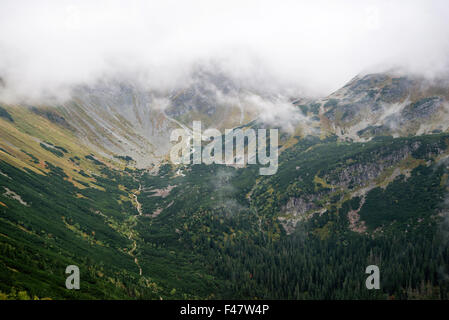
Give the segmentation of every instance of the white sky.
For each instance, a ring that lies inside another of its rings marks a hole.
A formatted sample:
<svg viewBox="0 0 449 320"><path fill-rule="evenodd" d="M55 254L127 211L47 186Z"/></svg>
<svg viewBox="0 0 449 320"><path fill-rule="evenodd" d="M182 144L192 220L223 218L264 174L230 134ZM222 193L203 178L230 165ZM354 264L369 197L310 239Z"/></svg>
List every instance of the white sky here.
<svg viewBox="0 0 449 320"><path fill-rule="evenodd" d="M449 59L449 3L445 1L416 1L412 0L378 1L285 1L242 0L166 1L92 1L42 1L0 0L0 75L8 85L8 90L3 92L3 98L20 97L38 98L45 94L58 94L75 84L92 82L103 76L144 76L149 88L168 88L179 83L192 65L211 60L219 62L226 72L244 81L251 81L264 88L302 89L309 94L325 95L340 87L358 73L368 71L373 72L399 66L416 73L432 76L448 71Z"/></svg>

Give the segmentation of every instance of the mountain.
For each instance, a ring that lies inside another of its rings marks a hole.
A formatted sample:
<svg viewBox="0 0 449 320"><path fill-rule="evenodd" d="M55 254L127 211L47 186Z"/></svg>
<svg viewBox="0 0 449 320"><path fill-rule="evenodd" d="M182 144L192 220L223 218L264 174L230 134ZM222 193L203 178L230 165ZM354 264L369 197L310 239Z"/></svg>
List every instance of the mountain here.
<svg viewBox="0 0 449 320"><path fill-rule="evenodd" d="M448 130L448 91L449 85L447 80L430 81L422 78L389 74L367 74L369 75L355 77L346 85L325 99L320 100L316 102L325 121L328 125L327 129L341 138L356 141L365 140L370 137L384 135L398 136L417 135L435 132L442 132Z"/></svg>
<svg viewBox="0 0 449 320"><path fill-rule="evenodd" d="M328 97L317 99L266 94L244 87L220 73L198 69L184 87L163 91L147 91L144 86L127 81L106 80L92 87L80 86L74 89L71 99L56 106L0 105L0 298L105 299L214 299L219 298L276 299L381 299L448 298L449 251L447 244L447 205L449 182L448 82L391 73L360 75ZM220 165L173 165L168 160L170 131L182 127L189 129L193 120L201 120L205 127L226 128L281 128L278 172L271 176L259 176L259 165L248 165L243 168ZM72 264L80 266L81 290L65 290L65 267ZM367 290L365 268L373 263L381 269L381 290Z"/></svg>
<svg viewBox="0 0 449 320"><path fill-rule="evenodd" d="M70 121L78 136L84 143L103 154L115 154L132 157L136 162L137 167L146 168L165 159L170 149L169 139L171 130L181 127L191 127L193 120L201 120L205 126L213 126L219 129L226 128L232 128L252 120L256 113L252 110L246 110L240 106L224 101L226 96L238 96L240 89L226 77L219 73L206 72L201 69L194 72L185 87L164 92L150 92L139 85L128 82L109 81L101 83L92 88L86 87L77 88L73 95L73 99L60 107L61 114Z"/></svg>

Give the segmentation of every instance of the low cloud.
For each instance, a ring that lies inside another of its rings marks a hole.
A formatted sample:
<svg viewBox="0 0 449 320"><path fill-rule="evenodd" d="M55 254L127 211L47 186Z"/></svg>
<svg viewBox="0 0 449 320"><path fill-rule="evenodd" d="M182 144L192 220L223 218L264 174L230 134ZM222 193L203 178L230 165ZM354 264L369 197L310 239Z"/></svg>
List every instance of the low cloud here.
<svg viewBox="0 0 449 320"><path fill-rule="evenodd" d="M250 108L254 108L258 113L260 121L271 126L278 127L289 133L293 133L296 127L300 121L304 123L309 121L306 117L302 116L297 108L292 103L282 96L275 97L270 99L262 97L258 95L248 95L243 98L241 104Z"/></svg>
<svg viewBox="0 0 449 320"><path fill-rule="evenodd" d="M150 90L167 90L183 86L195 65L211 62L218 63L228 76L260 91L290 93L308 95L326 95L340 87L357 73L383 71L396 66L431 78L448 71L449 44L449 8L446 1L358 1L352 0L335 2L330 0L306 1L213 1L199 0L186 2L176 1L120 1L116 0L80 1L63 0L31 1L3 0L0 5L0 75L6 86L0 90L0 100L16 102L54 97L61 99L67 98L75 85L90 84L107 77L139 79Z"/></svg>

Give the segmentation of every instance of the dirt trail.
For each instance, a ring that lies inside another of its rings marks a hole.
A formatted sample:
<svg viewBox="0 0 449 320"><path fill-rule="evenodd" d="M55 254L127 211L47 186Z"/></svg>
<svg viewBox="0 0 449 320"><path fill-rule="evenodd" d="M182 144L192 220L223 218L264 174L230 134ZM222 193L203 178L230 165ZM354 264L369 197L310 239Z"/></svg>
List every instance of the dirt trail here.
<svg viewBox="0 0 449 320"><path fill-rule="evenodd" d="M139 270L139 275L142 276L142 269L140 265L137 257L136 257L134 252L136 251L137 247L137 242L135 238L135 230L132 230L128 237L128 239L133 241L133 245L132 249L127 253L134 258L134 262L137 266ZM135 205L136 209L138 212L139 216L143 215L141 203L138 200L138 196L142 191L142 185L140 181L139 182L139 187L137 191L132 194L135 201ZM136 220L131 228L132 229L133 229L137 222ZM142 173L141 177L144 174Z"/></svg>
<svg viewBox="0 0 449 320"><path fill-rule="evenodd" d="M133 241L133 248L128 252L133 258L134 256L134 261L137 266L138 266L139 270L139 275L142 276L142 269L138 261L138 259L139 258L135 257L134 252L137 248L137 243L134 239ZM129 238L131 241L131 236Z"/></svg>
<svg viewBox="0 0 449 320"><path fill-rule="evenodd" d="M142 211L142 207L140 202L138 200L137 194L141 194L140 193L142 189L142 187L140 183L139 182L139 187L138 191L134 192L133 195L134 199L136 203L136 208L140 216L144 215L143 214Z"/></svg>
<svg viewBox="0 0 449 320"><path fill-rule="evenodd" d="M134 261L137 266L139 269L139 275L142 276L142 269L139 263L138 259L134 254L134 253L137 248L137 242L135 239L131 239L134 237L131 235L129 237L130 240L133 240L133 245L132 249L128 252L133 258L134 256ZM133 193L133 197L135 201L137 210L139 215L142 216L143 214L142 210L142 206L140 202L138 200L138 194L140 194L142 190L142 186L140 182L139 183L139 189L135 192Z"/></svg>

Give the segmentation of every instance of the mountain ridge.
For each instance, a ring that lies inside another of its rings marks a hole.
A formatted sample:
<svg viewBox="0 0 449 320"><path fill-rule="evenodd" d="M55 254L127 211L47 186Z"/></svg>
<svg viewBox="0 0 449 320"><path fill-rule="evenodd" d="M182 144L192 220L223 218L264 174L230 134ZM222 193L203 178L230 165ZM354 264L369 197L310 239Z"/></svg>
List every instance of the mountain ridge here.
<svg viewBox="0 0 449 320"><path fill-rule="evenodd" d="M323 99L297 99L262 96L240 91L242 101L263 103L263 107L241 124L241 107L223 117L226 104L193 108L191 104L217 98L211 92L194 86L178 103L186 114L150 109L147 103L151 97L147 92L120 85L113 86L112 95L103 90L67 104L54 107L44 106L0 105L0 298L24 298L85 299L217 299L227 298L290 299L376 299L448 298L449 250L444 241L449 189L449 134L446 127L447 93L444 86L415 91L420 82L389 75L374 74L356 78L340 90ZM128 150L147 145L141 156L146 157L158 143L140 130L147 124L142 118L156 113L155 125L162 118L162 126L151 127L168 150L170 145L165 138L171 129L189 125L188 121L208 110L214 111L202 120L212 125L214 117L222 118L218 125L244 128L280 128L279 170L273 176L258 176L258 164L243 168L219 165L172 165L165 156L149 158L143 166L136 164L137 156ZM364 290L364 268L372 263L382 269L382 288L376 292ZM65 267L70 264L79 265L82 276L82 288L77 292L64 290ZM387 126L392 119L404 121L397 131ZM267 107L282 105L283 110L266 115ZM126 140L132 147L113 149L108 143L121 146ZM385 126L382 130L368 130L378 124ZM289 122L282 122L287 114Z"/></svg>

